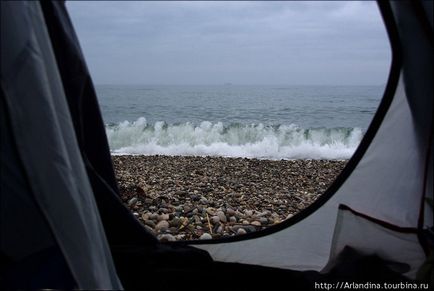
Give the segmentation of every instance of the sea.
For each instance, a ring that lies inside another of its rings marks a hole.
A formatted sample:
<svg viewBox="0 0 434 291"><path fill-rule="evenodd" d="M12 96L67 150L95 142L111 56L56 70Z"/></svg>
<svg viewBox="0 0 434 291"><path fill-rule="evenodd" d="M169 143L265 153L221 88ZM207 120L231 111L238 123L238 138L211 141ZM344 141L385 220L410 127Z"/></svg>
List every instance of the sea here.
<svg viewBox="0 0 434 291"><path fill-rule="evenodd" d="M384 86L323 86L243 85L224 84L220 85L95 85L112 154L117 155L172 155L239 157L277 160L284 159L328 159L341 160L350 158L356 149L369 125L383 95Z"/></svg>

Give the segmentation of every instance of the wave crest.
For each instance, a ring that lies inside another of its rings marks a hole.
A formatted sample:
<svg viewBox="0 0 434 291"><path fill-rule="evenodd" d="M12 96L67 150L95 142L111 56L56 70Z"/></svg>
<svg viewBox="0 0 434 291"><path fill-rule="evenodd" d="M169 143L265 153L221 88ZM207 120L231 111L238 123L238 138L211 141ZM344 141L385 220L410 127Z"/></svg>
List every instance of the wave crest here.
<svg viewBox="0 0 434 291"><path fill-rule="evenodd" d="M162 121L152 124L148 124L145 118L141 117L134 122L125 121L118 124L106 126L106 130L110 146L113 154L174 155L186 155L238 157L269 159L347 159L351 157L363 136L363 131L359 128L301 128L294 124L284 125L242 124L236 123L225 125L221 122L213 123L206 121L196 125L192 123L168 124Z"/></svg>

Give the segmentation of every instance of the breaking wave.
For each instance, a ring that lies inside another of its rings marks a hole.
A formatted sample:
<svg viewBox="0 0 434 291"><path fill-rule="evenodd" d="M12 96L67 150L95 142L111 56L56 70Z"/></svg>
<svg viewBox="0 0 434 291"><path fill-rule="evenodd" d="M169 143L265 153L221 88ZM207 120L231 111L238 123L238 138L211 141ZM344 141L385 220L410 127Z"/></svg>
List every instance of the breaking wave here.
<svg viewBox="0 0 434 291"><path fill-rule="evenodd" d="M163 121L150 124L142 117L134 122L125 121L118 124L107 125L106 130L112 154L172 155L220 156L231 157L241 157L267 159L347 159L351 157L362 138L364 132L359 128L301 128L294 124L284 125L243 124L235 123L226 125L221 122L213 123L206 121L196 124L190 123L168 124Z"/></svg>

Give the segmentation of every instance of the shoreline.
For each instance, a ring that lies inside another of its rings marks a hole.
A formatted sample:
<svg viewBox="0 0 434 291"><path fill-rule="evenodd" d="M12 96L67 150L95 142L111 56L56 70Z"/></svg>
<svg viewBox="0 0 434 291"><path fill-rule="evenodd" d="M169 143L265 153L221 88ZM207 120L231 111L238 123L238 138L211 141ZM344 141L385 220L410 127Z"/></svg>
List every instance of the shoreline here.
<svg viewBox="0 0 434 291"><path fill-rule="evenodd" d="M112 155L122 201L146 227L162 241L188 240L218 238L228 236L239 235L263 229L285 220L314 202L328 187L342 170L348 160L266 160L251 158L217 157L205 156L174 156L156 155L152 156L136 155Z"/></svg>
<svg viewBox="0 0 434 291"><path fill-rule="evenodd" d="M185 157L190 158L205 158L220 159L218 158L227 159L239 159L243 160L243 159L263 161L329 161L346 162L350 159L341 158L339 159L328 159L322 158L324 159L306 158L282 158L278 159L255 157L246 157L248 156L242 157L229 156L197 155L181 155L159 154L155 154L149 155L145 154L123 153L113 153L112 151L111 156L114 157L160 157L177 158L181 158Z"/></svg>

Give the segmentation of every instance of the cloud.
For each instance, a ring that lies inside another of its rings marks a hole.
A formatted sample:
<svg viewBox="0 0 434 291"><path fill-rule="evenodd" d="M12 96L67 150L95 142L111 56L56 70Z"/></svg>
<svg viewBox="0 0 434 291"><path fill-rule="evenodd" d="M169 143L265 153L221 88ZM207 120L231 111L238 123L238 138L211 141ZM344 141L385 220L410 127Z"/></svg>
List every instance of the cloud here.
<svg viewBox="0 0 434 291"><path fill-rule="evenodd" d="M379 84L386 82L390 61L390 50L386 33L375 2L361 2L285 1L279 2L255 1L251 2L195 1L127 2L74 1L66 2L94 79L98 83L181 84L220 84L226 82L250 84Z"/></svg>

